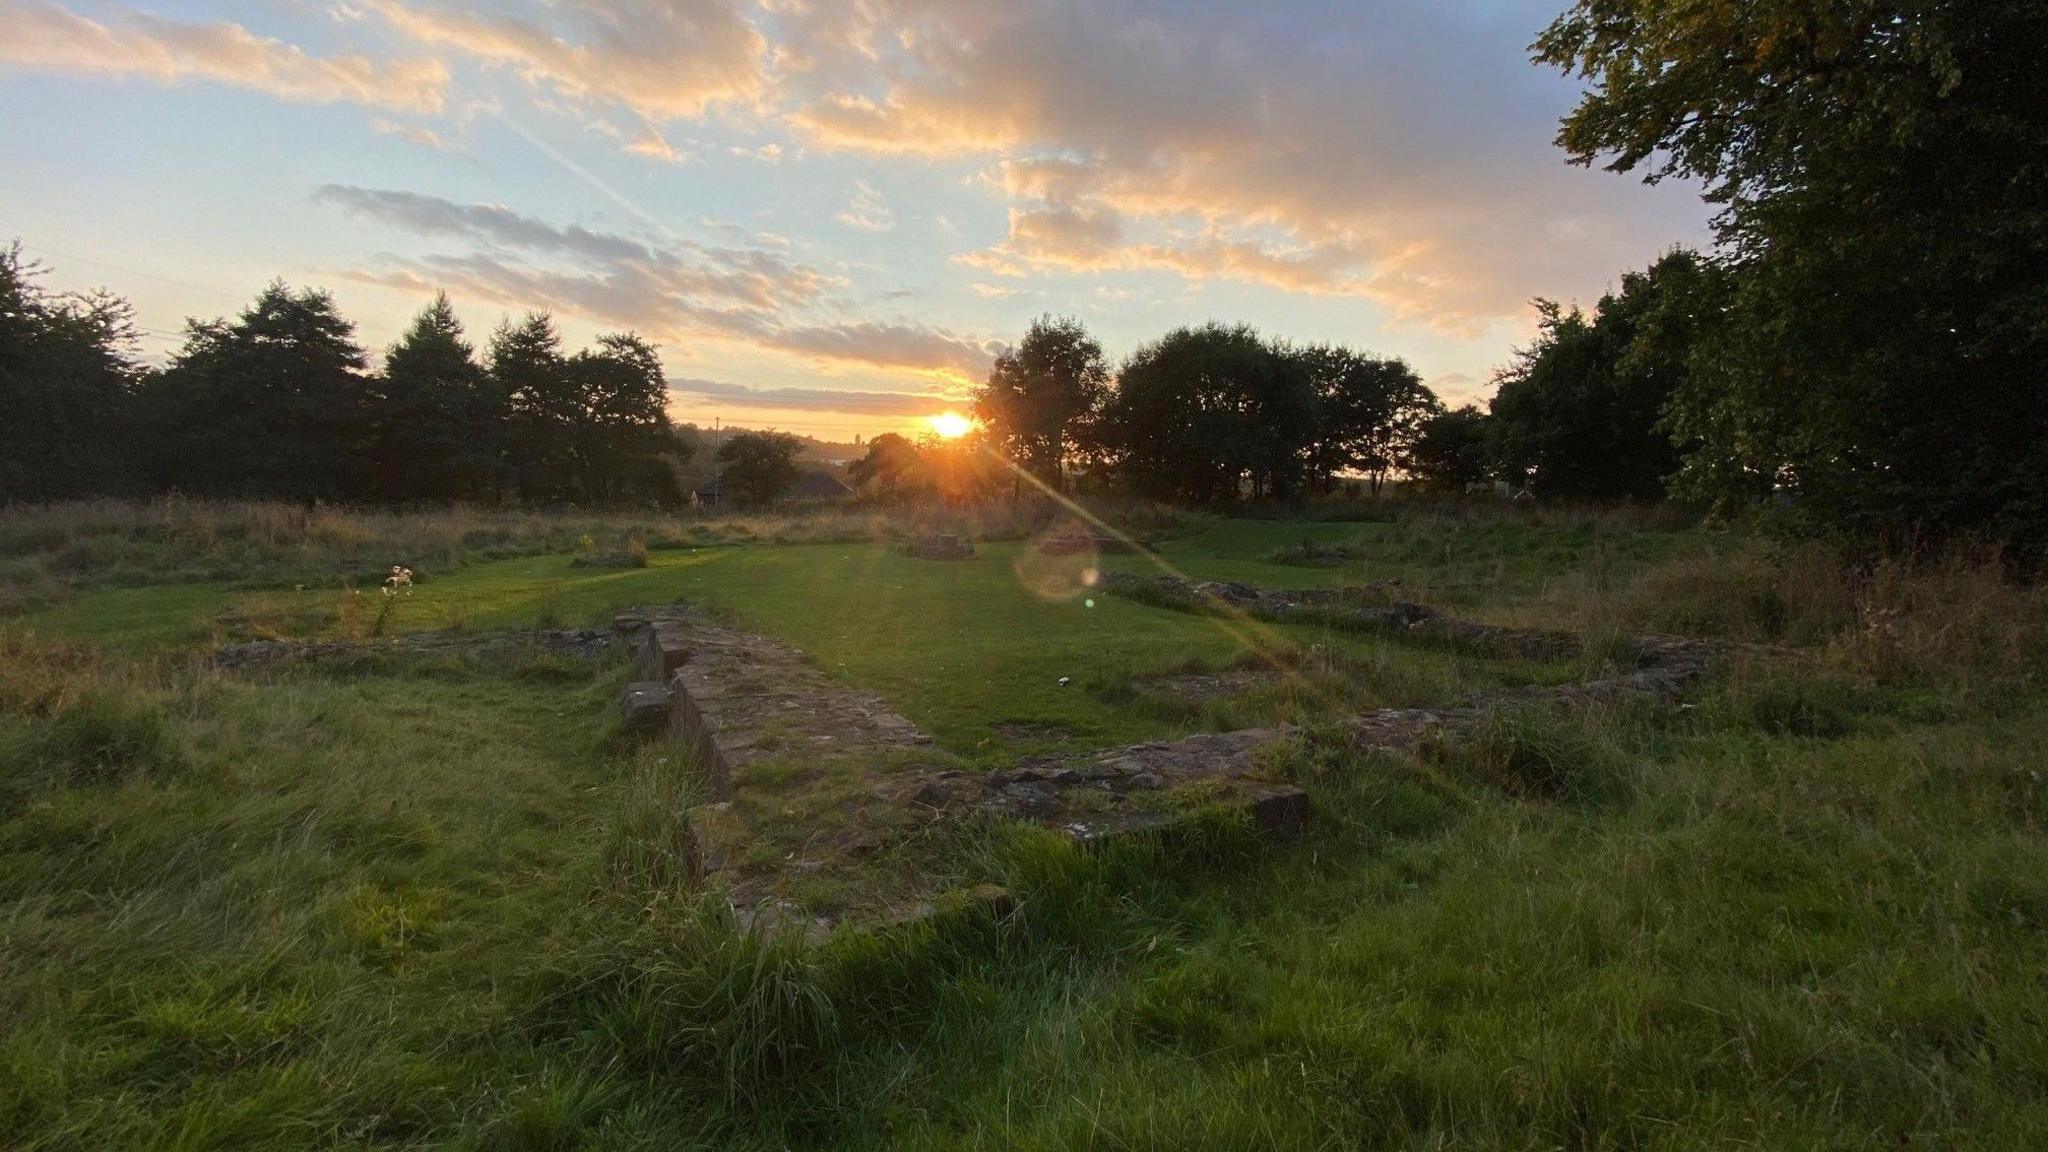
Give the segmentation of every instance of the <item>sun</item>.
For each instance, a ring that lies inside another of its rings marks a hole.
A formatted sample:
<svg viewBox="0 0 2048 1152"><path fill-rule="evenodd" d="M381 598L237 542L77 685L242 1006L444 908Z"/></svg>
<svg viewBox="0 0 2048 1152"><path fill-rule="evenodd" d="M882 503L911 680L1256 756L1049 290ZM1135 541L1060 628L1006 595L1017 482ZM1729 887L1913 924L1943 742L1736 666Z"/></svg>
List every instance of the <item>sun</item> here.
<svg viewBox="0 0 2048 1152"><path fill-rule="evenodd" d="M974 429L975 424L973 420L956 412L948 411L926 418L929 424L936 435L943 439L952 440L965 436Z"/></svg>

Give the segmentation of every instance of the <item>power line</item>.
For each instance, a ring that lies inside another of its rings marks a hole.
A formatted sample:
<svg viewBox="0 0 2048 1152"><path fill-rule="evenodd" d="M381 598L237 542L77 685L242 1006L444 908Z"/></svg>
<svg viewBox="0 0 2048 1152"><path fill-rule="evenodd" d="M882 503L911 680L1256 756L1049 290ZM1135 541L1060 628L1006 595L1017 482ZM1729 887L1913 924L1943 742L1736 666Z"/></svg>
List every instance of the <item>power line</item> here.
<svg viewBox="0 0 2048 1152"><path fill-rule="evenodd" d="M155 274L130 267L91 259L49 248L24 242L20 246L29 251L75 263L97 267L141 277L239 302L242 297L222 290Z"/></svg>

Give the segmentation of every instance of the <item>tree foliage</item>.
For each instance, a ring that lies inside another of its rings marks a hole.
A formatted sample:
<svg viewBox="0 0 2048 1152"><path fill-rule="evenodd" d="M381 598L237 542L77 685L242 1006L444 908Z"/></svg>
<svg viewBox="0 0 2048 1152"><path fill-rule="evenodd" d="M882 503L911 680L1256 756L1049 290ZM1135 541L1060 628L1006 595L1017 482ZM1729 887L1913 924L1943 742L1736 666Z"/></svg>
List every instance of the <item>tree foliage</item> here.
<svg viewBox="0 0 2048 1152"><path fill-rule="evenodd" d="M715 454L715 460L723 466L720 479L721 493L741 504L758 505L773 503L788 494L800 476L797 460L803 446L798 437L776 432L741 431L733 434L722 443Z"/></svg>
<svg viewBox="0 0 2048 1152"><path fill-rule="evenodd" d="M975 409L995 448L1055 489L1063 487L1065 466L1080 434L1107 394L1110 374L1100 346L1076 318L1046 315L1034 320L1019 346L998 355L986 384L976 392Z"/></svg>
<svg viewBox="0 0 2048 1152"><path fill-rule="evenodd" d="M373 391L363 350L355 343L354 326L340 314L331 295L315 288L296 291L274 281L235 320L189 321L184 346L147 390L148 420L154 430L151 472L158 487L222 496L264 496L298 500L364 498L372 495L376 469L371 459Z"/></svg>
<svg viewBox="0 0 2048 1152"><path fill-rule="evenodd" d="M1374 493L1378 493L1390 475L1407 467L1409 452L1424 421L1441 411L1441 403L1405 361L1365 355L1339 345L1312 345L1285 352L1307 374L1316 399L1315 434L1307 452L1311 479L1326 488L1340 471L1364 475Z"/></svg>
<svg viewBox="0 0 2048 1152"><path fill-rule="evenodd" d="M454 500L492 496L505 489L499 432L505 413L505 396L478 362L445 293L423 310L387 353L374 424L374 454L379 466L375 489L382 500Z"/></svg>
<svg viewBox="0 0 2048 1152"><path fill-rule="evenodd" d="M1447 493L1460 493L1491 478L1495 464L1492 417L1472 404L1453 409L1440 410L1421 422L1408 455L1407 472L1417 483L1430 490Z"/></svg>
<svg viewBox="0 0 2048 1152"><path fill-rule="evenodd" d="M1137 350L1125 363L1102 414L1096 439L1114 471L1135 489L1156 497L1207 503L1239 497L1288 499L1301 493L1308 471L1308 447L1316 435L1316 393L1311 375L1299 360L1271 346L1252 328L1211 323L1198 328L1180 328Z"/></svg>
<svg viewBox="0 0 2048 1152"><path fill-rule="evenodd" d="M17 247L0 251L0 453L0 499L42 499L170 489L204 495L297 500L672 503L681 498L676 465L687 453L666 415L666 384L656 347L632 334L600 335L594 347L566 356L551 318L538 313L498 330L486 363L480 365L446 296L429 303L388 351L382 371L372 371L350 324L327 292L272 283L234 319L189 320L183 345L161 372L140 368L131 357L133 331L128 303L109 294L55 295L41 291Z"/></svg>
<svg viewBox="0 0 2048 1152"><path fill-rule="evenodd" d="M1561 16L1534 45L1537 58L1584 77L1590 87L1558 138L1578 163L1604 159L1613 170L1699 179L1723 209L1717 222L1730 281L1724 337L1695 347L1688 379L1672 400L1671 429L1696 446L1678 481L1683 492L1728 502L1780 490L1823 521L1875 531L1979 531L2011 538L2038 556L2048 533L2048 300L2040 272L2048 253L2048 87L2039 80L2040 45L2048 42L2048 7L2035 0L1770 0L1741 4L1662 4L1639 0L1581 0Z"/></svg>
<svg viewBox="0 0 2048 1152"><path fill-rule="evenodd" d="M1666 480L1679 468L1679 451L1663 421L1667 404L1686 379L1690 357L1708 329L1719 325L1718 273L1692 251L1677 249L1643 272L1624 275L1620 291L1602 297L1593 316L1538 299L1539 335L1496 377L1497 391L1491 405L1500 463L1509 477L1543 495L1593 500L1663 498Z"/></svg>
<svg viewBox="0 0 2048 1152"><path fill-rule="evenodd" d="M69 295L46 292L35 282L41 267L23 259L18 244L0 250L0 499L42 500L127 491L135 484L132 394L139 375L131 353L135 337L130 306L109 293Z"/></svg>
<svg viewBox="0 0 2048 1152"><path fill-rule="evenodd" d="M890 432L878 435L868 442L866 455L848 466L848 478L856 489L872 491L885 496L904 494L915 490L920 483L922 462L918 448L911 440L897 433Z"/></svg>
<svg viewBox="0 0 2048 1152"><path fill-rule="evenodd" d="M951 440L929 435L913 441L897 433L882 433L869 442L867 454L847 467L849 478L858 490L884 498L938 498L958 502L988 497L996 493L1006 471L984 432L979 430Z"/></svg>

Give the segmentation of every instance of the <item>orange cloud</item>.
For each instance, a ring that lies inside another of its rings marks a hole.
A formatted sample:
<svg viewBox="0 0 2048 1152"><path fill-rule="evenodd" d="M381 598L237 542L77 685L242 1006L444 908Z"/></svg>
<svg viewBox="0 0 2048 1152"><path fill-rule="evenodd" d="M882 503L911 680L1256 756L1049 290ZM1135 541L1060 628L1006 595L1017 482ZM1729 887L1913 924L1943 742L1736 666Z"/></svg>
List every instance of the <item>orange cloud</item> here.
<svg viewBox="0 0 2048 1152"><path fill-rule="evenodd" d="M1587 268L1622 267L1670 241L1671 218L1650 211L1649 192L1564 166L1547 143L1569 94L1522 62L1528 34L1509 13L1478 16L1466 6L1372 5L1277 8L1251 20L1234 4L1106 5L1040 0L995 5L946 0L869 0L800 10L778 33L794 38L803 69L788 71L791 127L818 148L892 155L987 156L997 163L987 184L1011 200L1010 234L996 247L960 255L960 262L1002 275L1147 268L1374 300L1393 317L1470 335L1520 311L1528 295L1586 282ZM1558 223L1566 213L1583 226L1567 244Z"/></svg>
<svg viewBox="0 0 2048 1152"><path fill-rule="evenodd" d="M286 100L310 103L345 102L408 113L437 113L442 110L449 76L444 64L432 59L373 60L359 55L313 57L293 45L254 34L237 24L180 22L140 13L122 13L102 23L45 0L0 0L0 60L35 68L69 72L134 77L166 85L198 79L256 90Z"/></svg>
<svg viewBox="0 0 2048 1152"><path fill-rule="evenodd" d="M702 116L713 104L752 100L764 89L767 42L759 30L726 0L671 0L657 4L602 0L544 7L545 20L525 19L488 7L460 7L427 0L366 0L365 5L400 35L420 45L452 50L485 63L510 67L532 85L575 100L620 106L655 122Z"/></svg>

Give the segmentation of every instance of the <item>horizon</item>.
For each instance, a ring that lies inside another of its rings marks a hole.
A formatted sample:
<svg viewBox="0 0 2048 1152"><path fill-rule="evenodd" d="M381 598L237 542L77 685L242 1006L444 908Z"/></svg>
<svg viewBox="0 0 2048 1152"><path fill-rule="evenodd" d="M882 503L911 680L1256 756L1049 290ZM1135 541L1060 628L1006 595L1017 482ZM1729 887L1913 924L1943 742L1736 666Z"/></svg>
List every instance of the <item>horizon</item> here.
<svg viewBox="0 0 2048 1152"><path fill-rule="evenodd" d="M437 290L447 290L473 341L527 309L554 312L571 344L630 328L661 345L675 421L770 427L832 441L929 429L931 416L966 408L992 357L1044 312L1078 316L1116 361L1172 328L1218 318L1293 340L1338 342L1407 360L1451 404L1485 398L1491 372L1534 332L1533 296L1590 304L1626 269L1706 236L1697 188L1569 167L1551 139L1578 86L1527 61L1526 46L1556 11L1551 1L1382 4L1369 13L1308 1L1247 14L1228 5L884 3L853 14L737 0L700 0L661 11L627 3L478 15L412 0L284 6L251 3L133 5L0 0L11 34L0 50L1 147L19 160L0 176L0 210L55 289L108 288L135 303L145 358L159 363L179 344L184 320L235 314L271 279L329 289L375 357Z"/></svg>

